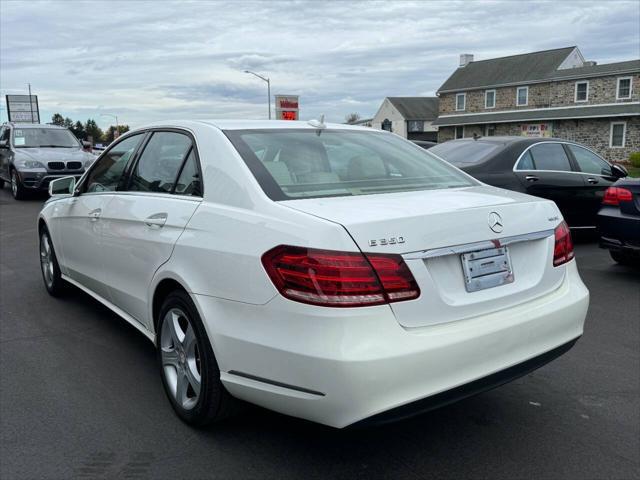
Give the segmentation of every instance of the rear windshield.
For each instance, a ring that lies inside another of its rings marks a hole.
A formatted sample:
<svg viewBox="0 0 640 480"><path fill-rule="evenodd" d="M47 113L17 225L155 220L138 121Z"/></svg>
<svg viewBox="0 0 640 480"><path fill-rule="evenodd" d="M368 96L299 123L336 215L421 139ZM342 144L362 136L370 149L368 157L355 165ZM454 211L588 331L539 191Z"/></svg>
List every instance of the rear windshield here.
<svg viewBox="0 0 640 480"><path fill-rule="evenodd" d="M237 130L225 132L244 160L268 196L274 200L356 195L463 187L475 185L474 181L454 168L420 148L394 135L384 133L341 130L313 130L307 129L293 130L272 129L268 130Z"/></svg>
<svg viewBox="0 0 640 480"><path fill-rule="evenodd" d="M441 158L454 165L461 168L482 163L504 146L498 143L477 141L449 141L437 145L431 148L430 151Z"/></svg>

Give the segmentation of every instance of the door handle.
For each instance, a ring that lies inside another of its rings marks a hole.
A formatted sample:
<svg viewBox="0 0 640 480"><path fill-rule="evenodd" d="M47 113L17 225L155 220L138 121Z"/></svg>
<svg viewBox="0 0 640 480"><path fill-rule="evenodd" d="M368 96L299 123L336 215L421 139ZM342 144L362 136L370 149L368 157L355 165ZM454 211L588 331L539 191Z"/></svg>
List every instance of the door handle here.
<svg viewBox="0 0 640 480"><path fill-rule="evenodd" d="M98 220L100 218L101 214L101 209L99 208L94 210L93 210L88 214L90 221L94 222Z"/></svg>
<svg viewBox="0 0 640 480"><path fill-rule="evenodd" d="M588 177L590 178L587 178L587 182L591 184L597 184L598 182L598 180L592 177Z"/></svg>
<svg viewBox="0 0 640 480"><path fill-rule="evenodd" d="M145 219L145 223L148 227L155 228L159 228L163 227L167 220L167 213L158 213L150 216Z"/></svg>
<svg viewBox="0 0 640 480"><path fill-rule="evenodd" d="M536 176L531 175L527 175L525 178L527 181L532 182L538 181L540 179Z"/></svg>

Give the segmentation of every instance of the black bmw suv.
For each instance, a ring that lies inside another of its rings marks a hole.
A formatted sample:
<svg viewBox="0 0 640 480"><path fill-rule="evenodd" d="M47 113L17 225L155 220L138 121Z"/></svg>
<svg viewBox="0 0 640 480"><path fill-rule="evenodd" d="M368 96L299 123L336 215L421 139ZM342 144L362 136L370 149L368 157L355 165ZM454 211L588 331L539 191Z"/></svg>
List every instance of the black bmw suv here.
<svg viewBox="0 0 640 480"><path fill-rule="evenodd" d="M12 194L16 200L24 199L29 192L47 190L50 181L56 178L67 176L75 176L79 178L96 157L88 152L83 151L83 144L67 129L59 126L51 125L5 123L0 128L0 189L4 186L5 181L10 184Z"/></svg>

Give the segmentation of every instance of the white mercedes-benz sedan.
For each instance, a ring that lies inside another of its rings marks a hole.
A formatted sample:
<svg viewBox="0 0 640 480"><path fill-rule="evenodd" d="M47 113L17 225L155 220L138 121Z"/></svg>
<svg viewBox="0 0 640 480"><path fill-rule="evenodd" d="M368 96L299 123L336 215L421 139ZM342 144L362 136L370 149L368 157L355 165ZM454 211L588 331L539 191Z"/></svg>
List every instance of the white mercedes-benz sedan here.
<svg viewBox="0 0 640 480"><path fill-rule="evenodd" d="M566 352L582 334L590 295L578 275L570 232L554 202L487 186L398 136L366 128L310 122L226 121L177 121L153 124L126 134L111 145L76 184L74 177L53 181L50 198L39 215L40 257L45 286L52 295L59 295L69 283L80 288L132 324L157 346L159 371L168 397L177 414L189 424L203 425L227 416L237 398L283 413L336 427L389 421L430 409L502 384L527 373Z"/></svg>

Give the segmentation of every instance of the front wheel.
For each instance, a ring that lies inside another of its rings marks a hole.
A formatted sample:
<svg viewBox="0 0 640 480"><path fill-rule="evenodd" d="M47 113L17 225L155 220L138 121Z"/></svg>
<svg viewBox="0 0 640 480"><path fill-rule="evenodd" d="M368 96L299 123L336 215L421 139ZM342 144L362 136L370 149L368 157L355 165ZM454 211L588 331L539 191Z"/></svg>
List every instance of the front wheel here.
<svg viewBox="0 0 640 480"><path fill-rule="evenodd" d="M66 285L62 277L57 258L48 230L44 227L40 234L40 258L41 270L45 286L49 294L57 297L64 293Z"/></svg>
<svg viewBox="0 0 640 480"><path fill-rule="evenodd" d="M175 411L182 420L196 426L202 426L226 418L233 409L234 400L226 390L220 380L220 371L205 330L194 304L188 294L178 289L167 296L160 311L158 327L158 361L165 391Z"/></svg>
<svg viewBox="0 0 640 480"><path fill-rule="evenodd" d="M11 191L13 196L15 200L24 200L26 197L26 192L16 171L11 169Z"/></svg>

